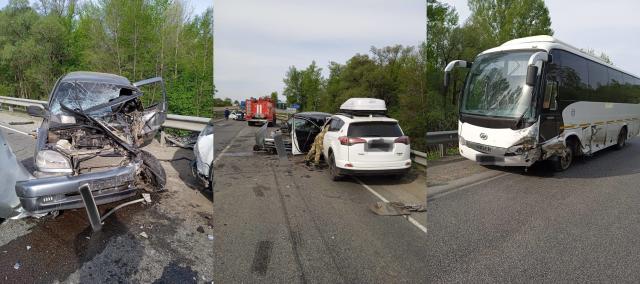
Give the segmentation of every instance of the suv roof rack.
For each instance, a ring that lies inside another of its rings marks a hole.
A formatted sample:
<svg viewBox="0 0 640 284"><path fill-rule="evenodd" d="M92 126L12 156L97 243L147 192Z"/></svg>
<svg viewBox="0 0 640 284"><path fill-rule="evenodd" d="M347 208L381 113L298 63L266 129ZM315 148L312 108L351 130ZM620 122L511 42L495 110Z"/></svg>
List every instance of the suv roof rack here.
<svg viewBox="0 0 640 284"><path fill-rule="evenodd" d="M340 112L336 113L336 115L340 115L351 118L358 117L366 117L370 116L377 117L389 117L386 113L371 111L350 111L340 110Z"/></svg>

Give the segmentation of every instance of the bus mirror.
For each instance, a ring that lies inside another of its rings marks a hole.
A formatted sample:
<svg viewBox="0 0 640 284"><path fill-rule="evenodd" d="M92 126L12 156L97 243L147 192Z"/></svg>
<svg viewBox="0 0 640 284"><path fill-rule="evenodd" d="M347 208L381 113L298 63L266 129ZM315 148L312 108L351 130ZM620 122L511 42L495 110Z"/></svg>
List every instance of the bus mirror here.
<svg viewBox="0 0 640 284"><path fill-rule="evenodd" d="M530 86L534 86L535 85L538 71L538 67L534 65L529 65L527 70L526 79L526 84Z"/></svg>
<svg viewBox="0 0 640 284"><path fill-rule="evenodd" d="M451 74L450 72L445 72L444 77L444 87L445 91L447 90L450 82Z"/></svg>

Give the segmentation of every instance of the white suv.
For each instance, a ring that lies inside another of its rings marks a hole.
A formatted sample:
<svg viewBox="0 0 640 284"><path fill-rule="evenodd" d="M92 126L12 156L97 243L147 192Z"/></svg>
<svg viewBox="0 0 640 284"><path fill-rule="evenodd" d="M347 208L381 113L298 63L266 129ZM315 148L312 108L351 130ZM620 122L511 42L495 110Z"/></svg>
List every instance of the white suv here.
<svg viewBox="0 0 640 284"><path fill-rule="evenodd" d="M332 116L328 122L329 128L323 139L323 155L330 169L332 179L337 180L346 175L393 175L400 177L408 172L411 166L409 137L404 135L397 120L378 114L360 114L349 113L339 113Z"/></svg>

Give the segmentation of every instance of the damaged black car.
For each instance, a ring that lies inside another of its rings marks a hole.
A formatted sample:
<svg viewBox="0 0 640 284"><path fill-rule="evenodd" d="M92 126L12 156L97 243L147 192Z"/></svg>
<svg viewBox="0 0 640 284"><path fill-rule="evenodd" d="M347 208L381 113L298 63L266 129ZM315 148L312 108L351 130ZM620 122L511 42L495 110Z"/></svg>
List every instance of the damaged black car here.
<svg viewBox="0 0 640 284"><path fill-rule="evenodd" d="M110 74L90 72L72 72L59 79L50 95L47 107L29 106L26 111L31 115L43 118L43 122L38 129L34 161L36 171L16 178L14 194L9 193L7 188L2 189L0 204L0 218L15 218L45 214L55 211L85 207L79 192L81 186L88 185L97 205L118 201L137 195L140 189L152 192L162 191L166 183L166 174L159 162L152 154L140 149L150 143L166 118L167 107L164 81L159 77L133 83L121 76ZM158 102L143 106L143 93L140 88L147 85L155 85L160 91ZM2 160L3 165L13 163L8 153ZM23 169L22 165L15 165L16 168Z"/></svg>

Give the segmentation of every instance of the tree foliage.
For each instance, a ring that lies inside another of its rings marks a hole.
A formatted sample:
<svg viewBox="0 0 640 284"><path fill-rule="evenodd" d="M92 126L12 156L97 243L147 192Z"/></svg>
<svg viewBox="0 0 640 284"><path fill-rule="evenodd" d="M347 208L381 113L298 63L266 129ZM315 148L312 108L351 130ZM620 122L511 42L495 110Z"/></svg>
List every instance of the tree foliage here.
<svg viewBox="0 0 640 284"><path fill-rule="evenodd" d="M167 84L169 112L187 115L211 116L213 101L213 81L212 58L213 54L212 13L210 9L199 15L192 16L183 0L104 0L88 1L66 0L39 0L31 6L27 0L11 0L0 12L0 95L36 99L45 99L58 78L67 72L79 70L113 73L128 77L132 82L161 75Z"/></svg>
<svg viewBox="0 0 640 284"><path fill-rule="evenodd" d="M329 75L325 78L320 70L313 61L304 71L292 66L285 75L285 89L283 93L287 98L287 103L299 103L304 111L320 111L334 113L338 111L341 104L349 98L358 97L364 97L377 98L385 100L390 115L399 120L406 134L412 137L414 147L421 147L424 143L424 131L426 127L426 89L425 65L426 52L424 45L419 48L396 45L382 48L371 47L370 54L356 54L345 63L332 62L328 65Z"/></svg>

